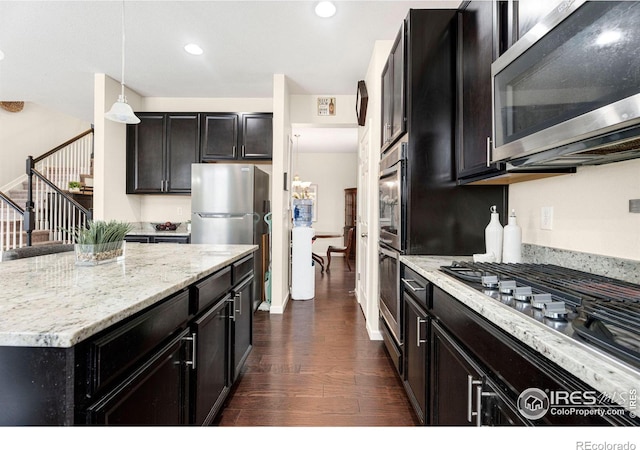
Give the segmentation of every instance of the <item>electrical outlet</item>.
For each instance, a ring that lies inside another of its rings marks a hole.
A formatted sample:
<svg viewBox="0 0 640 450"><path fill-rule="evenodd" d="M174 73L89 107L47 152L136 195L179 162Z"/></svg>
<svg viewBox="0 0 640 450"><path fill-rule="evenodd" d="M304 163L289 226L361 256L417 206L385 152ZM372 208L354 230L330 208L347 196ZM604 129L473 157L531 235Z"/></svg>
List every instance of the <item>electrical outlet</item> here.
<svg viewBox="0 0 640 450"><path fill-rule="evenodd" d="M180 217L182 217L182 209L183 208L179 207L177 209L177 215Z"/></svg>
<svg viewBox="0 0 640 450"><path fill-rule="evenodd" d="M546 206L541 208L541 223L540 227L544 230L553 230L553 206Z"/></svg>

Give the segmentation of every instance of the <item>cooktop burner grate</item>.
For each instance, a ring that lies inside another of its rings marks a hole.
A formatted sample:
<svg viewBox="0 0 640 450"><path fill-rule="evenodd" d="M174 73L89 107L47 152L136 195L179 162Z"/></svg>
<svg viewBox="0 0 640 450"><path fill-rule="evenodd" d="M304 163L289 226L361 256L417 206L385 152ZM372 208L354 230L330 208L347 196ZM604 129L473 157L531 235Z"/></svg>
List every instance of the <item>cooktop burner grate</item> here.
<svg viewBox="0 0 640 450"><path fill-rule="evenodd" d="M573 312L569 324L561 327L565 334L576 335L590 343L603 349L640 368L640 286L611 278L548 264L509 264L462 262L455 262L450 266L443 266L441 270L474 286L495 297L497 291L487 290L486 276L497 278L496 283L514 282L518 286L530 286L534 293L543 293L550 294L553 300L565 302ZM485 283L483 287L483 276Z"/></svg>

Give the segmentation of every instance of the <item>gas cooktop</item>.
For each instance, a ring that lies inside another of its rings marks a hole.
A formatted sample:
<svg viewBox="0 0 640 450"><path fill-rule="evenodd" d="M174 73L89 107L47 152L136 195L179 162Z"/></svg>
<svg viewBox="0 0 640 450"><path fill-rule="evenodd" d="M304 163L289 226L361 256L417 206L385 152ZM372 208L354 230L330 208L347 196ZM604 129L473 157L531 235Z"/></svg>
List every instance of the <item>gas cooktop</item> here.
<svg viewBox="0 0 640 450"><path fill-rule="evenodd" d="M450 266L441 266L442 271L477 289L497 301L501 302L559 332L597 348L635 367L640 370L640 286L611 278L553 265L539 264L511 264L455 262Z"/></svg>

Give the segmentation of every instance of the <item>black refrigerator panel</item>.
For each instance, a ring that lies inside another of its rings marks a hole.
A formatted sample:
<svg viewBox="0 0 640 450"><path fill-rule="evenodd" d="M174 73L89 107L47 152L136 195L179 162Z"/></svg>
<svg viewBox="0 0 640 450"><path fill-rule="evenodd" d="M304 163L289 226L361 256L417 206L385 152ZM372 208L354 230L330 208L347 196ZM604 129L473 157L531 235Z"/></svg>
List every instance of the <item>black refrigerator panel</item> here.
<svg viewBox="0 0 640 450"><path fill-rule="evenodd" d="M485 252L484 230L489 220L491 206L496 205L501 214L501 222L505 224L507 199L506 187L500 186L458 186L456 178L455 149L456 61L457 10L411 10L407 17L407 102L408 140L406 165L405 228L405 254L466 255Z"/></svg>

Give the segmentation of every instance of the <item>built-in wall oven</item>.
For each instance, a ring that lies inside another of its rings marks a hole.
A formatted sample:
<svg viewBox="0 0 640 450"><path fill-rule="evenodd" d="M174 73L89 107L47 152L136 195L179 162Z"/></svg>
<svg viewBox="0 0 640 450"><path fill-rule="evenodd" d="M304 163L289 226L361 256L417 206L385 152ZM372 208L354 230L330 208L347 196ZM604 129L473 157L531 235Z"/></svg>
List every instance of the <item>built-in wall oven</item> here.
<svg viewBox="0 0 640 450"><path fill-rule="evenodd" d="M380 327L385 343L399 373L402 366L401 361L403 337L401 333L402 327L401 321L403 316L400 292L400 265L399 258L404 250L404 235L403 231L406 184L405 164L406 140L399 142L382 155L380 165L379 188L379 295Z"/></svg>

